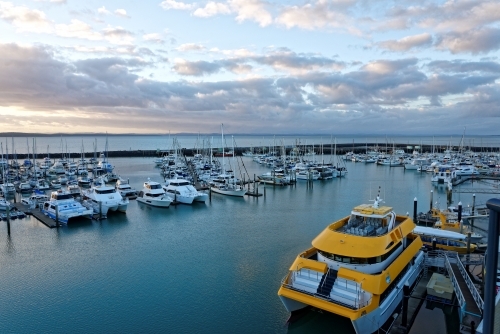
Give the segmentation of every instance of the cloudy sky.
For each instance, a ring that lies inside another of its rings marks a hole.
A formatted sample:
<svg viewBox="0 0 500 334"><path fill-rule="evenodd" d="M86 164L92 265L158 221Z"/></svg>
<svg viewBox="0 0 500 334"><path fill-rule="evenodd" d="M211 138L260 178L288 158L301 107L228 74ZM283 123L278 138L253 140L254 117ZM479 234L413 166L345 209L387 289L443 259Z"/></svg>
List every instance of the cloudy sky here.
<svg viewBox="0 0 500 334"><path fill-rule="evenodd" d="M233 133L262 134L421 134L426 135L461 134L465 126L468 134L489 135L500 134L500 1L461 0L455 1L381 1L359 0L276 1L254 0L205 1L148 0L144 1L44 0L0 1L0 131L41 132L176 133L180 132L207 133L218 132L221 123Z"/></svg>

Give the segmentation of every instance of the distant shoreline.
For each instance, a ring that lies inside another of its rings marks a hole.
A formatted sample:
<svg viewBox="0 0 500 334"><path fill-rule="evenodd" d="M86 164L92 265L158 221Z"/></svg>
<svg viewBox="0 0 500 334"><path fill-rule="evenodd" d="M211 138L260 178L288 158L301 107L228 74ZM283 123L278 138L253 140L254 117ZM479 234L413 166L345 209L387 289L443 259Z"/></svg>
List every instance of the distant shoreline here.
<svg viewBox="0 0 500 334"><path fill-rule="evenodd" d="M111 137L118 136L198 136L220 136L222 133L118 133L54 133L50 134L44 133L5 132L0 132L0 137L74 137L85 136L83 137L100 136L107 136ZM385 137L434 137L438 138L455 137L462 137L464 134L443 134L441 135L404 134L393 133L389 134L367 134L363 133L357 134L338 134L334 135L330 134L324 134L320 133L316 134L291 133L287 134L279 133L281 134L265 133L261 134L249 133L241 133L235 134L231 132L226 135L249 136L259 137L264 136L276 136L279 138L280 136L315 137L319 136L332 137L372 137L376 138ZM500 134L474 134L470 133L464 137L500 137Z"/></svg>

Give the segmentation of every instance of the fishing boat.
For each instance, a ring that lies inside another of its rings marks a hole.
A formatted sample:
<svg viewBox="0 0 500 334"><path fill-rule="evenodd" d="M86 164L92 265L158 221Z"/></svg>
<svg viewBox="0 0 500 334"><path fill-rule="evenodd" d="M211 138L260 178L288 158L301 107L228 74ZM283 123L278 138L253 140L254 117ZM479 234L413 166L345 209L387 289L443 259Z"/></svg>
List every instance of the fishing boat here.
<svg viewBox="0 0 500 334"><path fill-rule="evenodd" d="M468 243L466 239L467 236L461 233L441 229L437 228L420 226L416 226L413 232L418 235L419 235L425 247L429 249L433 249L434 247L441 250L457 252L459 254L466 254L468 251ZM477 248L477 245L471 243L469 244L470 252L474 252Z"/></svg>
<svg viewBox="0 0 500 334"><path fill-rule="evenodd" d="M161 207L168 208L172 202L172 200L165 192L162 187L160 183L153 181L151 181L148 177L148 181L144 182L143 190L139 192L139 196L137 197L137 201L151 206Z"/></svg>
<svg viewBox="0 0 500 334"><path fill-rule="evenodd" d="M50 200L45 202L42 207L41 210L44 214L55 220L57 219L60 223L68 224L69 220L74 219L79 217L90 218L93 212L93 210L85 207L77 201L74 198L72 194L66 191L59 189L58 191L54 191L51 193Z"/></svg>
<svg viewBox="0 0 500 334"><path fill-rule="evenodd" d="M372 333L382 329L388 331L402 305L403 295L403 288L406 284L412 290L422 272L424 257L421 238L412 232L415 227L413 220L407 216L397 215L390 206L381 206L381 200L378 195L373 204L363 204L355 207L349 215L327 226L312 242L312 247L298 255L281 283L278 294L286 309L292 313L310 306L350 319L356 333Z"/></svg>

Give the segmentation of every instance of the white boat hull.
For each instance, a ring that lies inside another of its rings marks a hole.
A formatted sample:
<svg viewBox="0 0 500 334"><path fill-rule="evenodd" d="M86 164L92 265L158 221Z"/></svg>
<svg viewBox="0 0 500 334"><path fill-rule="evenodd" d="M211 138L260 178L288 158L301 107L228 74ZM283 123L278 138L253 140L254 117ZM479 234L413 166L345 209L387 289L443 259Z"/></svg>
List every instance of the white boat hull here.
<svg viewBox="0 0 500 334"><path fill-rule="evenodd" d="M223 189L216 187L210 187L211 191L217 193L224 195L238 197L242 197L246 194L246 190L242 188L240 189L230 190L232 189Z"/></svg>
<svg viewBox="0 0 500 334"><path fill-rule="evenodd" d="M166 200L156 199L146 199L142 197L138 197L136 200L141 203L148 205L157 207L161 207L168 208L170 205L171 201L170 199Z"/></svg>

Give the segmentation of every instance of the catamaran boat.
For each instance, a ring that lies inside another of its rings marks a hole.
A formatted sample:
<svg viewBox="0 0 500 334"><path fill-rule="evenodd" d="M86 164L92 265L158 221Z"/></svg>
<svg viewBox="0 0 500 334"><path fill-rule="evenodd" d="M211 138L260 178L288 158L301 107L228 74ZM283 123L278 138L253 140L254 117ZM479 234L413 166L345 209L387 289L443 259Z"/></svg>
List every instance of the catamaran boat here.
<svg viewBox="0 0 500 334"><path fill-rule="evenodd" d="M191 204L194 202L205 202L208 197L208 194L201 192L197 191L195 187L187 180L183 179L167 179L166 184L162 186L163 189L168 196L175 202L186 204Z"/></svg>
<svg viewBox="0 0 500 334"><path fill-rule="evenodd" d="M109 211L113 211L126 212L129 202L128 198L123 198L119 192L113 186L109 186L105 184L101 179L98 184L94 184L90 189L84 190L82 191L82 195L86 205L89 207L92 207L95 213L100 213L104 217L106 217Z"/></svg>
<svg viewBox="0 0 500 334"><path fill-rule="evenodd" d="M43 206L41 210L44 214L55 220L58 219L59 222L66 224L72 219L79 217L91 218L93 210L85 207L81 204L75 200L71 193L61 190L51 192L51 196L49 201L44 202Z"/></svg>
<svg viewBox="0 0 500 334"><path fill-rule="evenodd" d="M423 270L424 257L421 238L412 232L415 227L413 220L406 216L396 214L391 207L381 206L381 200L378 195L373 204L363 204L354 208L350 215L331 224L312 241L312 247L298 255L281 283L278 294L286 309L290 312L298 311L309 305L350 319L356 333L362 334L371 333L390 327L400 310L403 299L403 287L407 285L412 290Z"/></svg>
<svg viewBox="0 0 500 334"><path fill-rule="evenodd" d="M165 193L160 183L148 179L148 181L144 182L144 186L142 191L140 192L138 198L137 196L137 201L152 206L168 208L173 200Z"/></svg>
<svg viewBox="0 0 500 334"><path fill-rule="evenodd" d="M131 187L128 181L129 180L124 180L123 178L119 178L116 182L116 188L120 193L122 197L132 199L136 199L138 195L136 190Z"/></svg>

